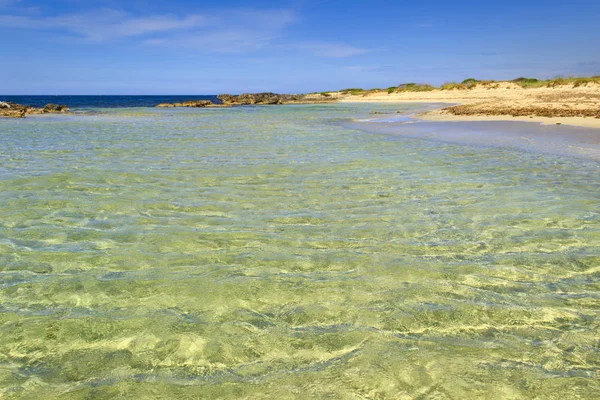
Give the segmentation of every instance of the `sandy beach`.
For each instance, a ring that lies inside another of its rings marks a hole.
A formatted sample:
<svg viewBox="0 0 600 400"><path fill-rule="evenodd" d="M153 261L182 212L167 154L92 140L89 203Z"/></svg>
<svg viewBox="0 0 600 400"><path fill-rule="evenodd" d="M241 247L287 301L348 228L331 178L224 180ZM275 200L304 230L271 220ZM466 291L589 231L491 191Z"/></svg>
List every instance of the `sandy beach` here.
<svg viewBox="0 0 600 400"><path fill-rule="evenodd" d="M417 116L422 119L436 121L518 121L539 122L545 124L561 124L594 128L600 128L600 86L596 83L589 83L575 87L572 83L550 87L525 88L513 82L495 82L481 84L469 89L418 91L408 91L389 93L385 91L367 91L363 94L354 94L339 92L331 93L332 97L341 102L367 102L382 103L425 102L448 103L448 107L426 112Z"/></svg>

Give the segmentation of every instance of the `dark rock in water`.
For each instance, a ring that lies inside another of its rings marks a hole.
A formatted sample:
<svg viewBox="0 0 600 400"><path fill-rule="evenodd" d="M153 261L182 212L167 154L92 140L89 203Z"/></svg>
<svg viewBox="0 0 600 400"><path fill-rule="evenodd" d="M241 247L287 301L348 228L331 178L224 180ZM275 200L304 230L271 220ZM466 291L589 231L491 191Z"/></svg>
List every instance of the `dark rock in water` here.
<svg viewBox="0 0 600 400"><path fill-rule="evenodd" d="M229 94L221 94L216 97L224 104L229 104L234 103L237 96Z"/></svg>
<svg viewBox="0 0 600 400"><path fill-rule="evenodd" d="M0 117L15 118L24 118L26 115L26 109L24 108L16 109L18 108L11 108L13 107L5 109L0 109Z"/></svg>
<svg viewBox="0 0 600 400"><path fill-rule="evenodd" d="M0 108L0 117L15 118L24 118L28 114L31 109L30 107L11 102L1 102L2 106Z"/></svg>
<svg viewBox="0 0 600 400"><path fill-rule="evenodd" d="M183 107L203 108L207 107L211 108L216 107L228 107L231 105L215 104L211 102L213 101L207 100L191 100L187 101L174 103L161 103L154 107L158 108L162 108Z"/></svg>
<svg viewBox="0 0 600 400"><path fill-rule="evenodd" d="M246 93L238 95L224 94L218 95L217 98L225 104L238 105L264 105L287 104L301 104L324 103L334 102L336 100L320 95L287 94L278 94L270 92L265 92L261 93Z"/></svg>
<svg viewBox="0 0 600 400"><path fill-rule="evenodd" d="M0 117L17 118L23 118L27 115L49 113L65 113L69 112L69 108L65 105L48 104L43 108L37 108L19 104L11 102L0 102Z"/></svg>
<svg viewBox="0 0 600 400"><path fill-rule="evenodd" d="M69 108L65 105L59 105L51 103L49 103L43 108L43 112L46 113L61 113L68 112Z"/></svg>
<svg viewBox="0 0 600 400"><path fill-rule="evenodd" d="M245 93L238 96L234 101L240 104L282 104L286 102L297 100L297 96L291 95L282 95L269 92L259 93L255 94Z"/></svg>
<svg viewBox="0 0 600 400"><path fill-rule="evenodd" d="M333 102L337 100L318 94L307 95L285 94L278 94L270 92L264 92L262 93L246 93L238 95L226 94L221 94L216 97L223 103L221 104L214 104L209 100L193 100L175 103L162 103L155 106L158 108L183 107L228 107L242 105L265 105L288 104L301 104L324 103Z"/></svg>
<svg viewBox="0 0 600 400"><path fill-rule="evenodd" d="M205 107L213 104L212 101L208 100L194 100L190 101L185 101L181 103L175 103L174 105L178 107Z"/></svg>

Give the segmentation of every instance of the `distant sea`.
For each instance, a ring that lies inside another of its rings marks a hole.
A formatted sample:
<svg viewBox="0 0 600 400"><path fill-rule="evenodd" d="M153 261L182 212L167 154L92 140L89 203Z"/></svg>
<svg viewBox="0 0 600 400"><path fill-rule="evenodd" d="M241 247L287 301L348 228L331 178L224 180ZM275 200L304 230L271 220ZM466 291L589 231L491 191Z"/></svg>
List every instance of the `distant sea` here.
<svg viewBox="0 0 600 400"><path fill-rule="evenodd" d="M0 95L0 101L7 101L37 107L42 107L48 103L61 104L65 104L72 109L109 108L148 107L153 107L160 103L169 102L176 102L188 100L210 100L216 103L220 103L216 95L34 95L30 96L24 95Z"/></svg>

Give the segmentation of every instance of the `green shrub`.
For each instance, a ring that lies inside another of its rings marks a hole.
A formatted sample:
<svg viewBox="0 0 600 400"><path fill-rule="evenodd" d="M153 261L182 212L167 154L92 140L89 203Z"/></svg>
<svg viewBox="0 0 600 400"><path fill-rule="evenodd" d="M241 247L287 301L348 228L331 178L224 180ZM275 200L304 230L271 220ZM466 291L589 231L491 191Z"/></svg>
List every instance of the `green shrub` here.
<svg viewBox="0 0 600 400"><path fill-rule="evenodd" d="M462 85L465 85L466 89L470 89L475 87L479 84L484 83L490 83L494 81L483 81L472 78L468 78L462 81Z"/></svg>
<svg viewBox="0 0 600 400"><path fill-rule="evenodd" d="M600 76L594 76L592 77L586 77L572 78L573 80L573 85L574 87L578 87L590 83L595 83L600 84Z"/></svg>
<svg viewBox="0 0 600 400"><path fill-rule="evenodd" d="M360 88L350 88L342 90L341 89L341 93L354 95L361 94L364 92L364 89Z"/></svg>
<svg viewBox="0 0 600 400"><path fill-rule="evenodd" d="M448 82L449 83L445 83L439 88L442 90L462 90L467 89L467 87L464 83Z"/></svg>
<svg viewBox="0 0 600 400"><path fill-rule="evenodd" d="M533 88L542 87L548 84L548 81L540 80L533 78L520 77L513 80L512 81L512 82L517 84L524 88Z"/></svg>
<svg viewBox="0 0 600 400"><path fill-rule="evenodd" d="M397 91L402 92L414 92L431 91L437 89L433 86L428 84L404 83L406 84L402 84L397 87Z"/></svg>

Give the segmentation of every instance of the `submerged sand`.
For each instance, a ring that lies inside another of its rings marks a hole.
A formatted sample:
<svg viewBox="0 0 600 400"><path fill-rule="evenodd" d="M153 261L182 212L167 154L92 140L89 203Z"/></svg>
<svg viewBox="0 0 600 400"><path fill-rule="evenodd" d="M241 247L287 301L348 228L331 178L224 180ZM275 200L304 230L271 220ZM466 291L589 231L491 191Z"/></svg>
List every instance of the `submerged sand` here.
<svg viewBox="0 0 600 400"><path fill-rule="evenodd" d="M420 92L397 92L389 94L384 91L355 95L339 93L332 94L339 102L383 102L387 103L422 102L451 103L446 107L417 115L422 119L436 121L517 121L540 122L546 124L562 124L595 128L600 128L600 85L592 83L575 87L571 85L562 85L553 87L525 88L511 82L482 84L470 89L436 90Z"/></svg>

